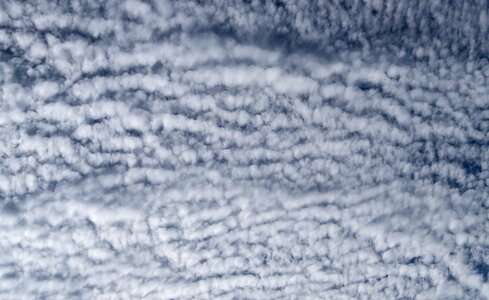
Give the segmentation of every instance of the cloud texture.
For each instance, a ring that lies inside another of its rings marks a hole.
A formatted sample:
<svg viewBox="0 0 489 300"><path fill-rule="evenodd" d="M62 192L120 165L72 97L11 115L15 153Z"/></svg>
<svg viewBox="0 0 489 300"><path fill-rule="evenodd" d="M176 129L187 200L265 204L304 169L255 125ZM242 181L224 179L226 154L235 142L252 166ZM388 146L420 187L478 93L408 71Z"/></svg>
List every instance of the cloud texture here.
<svg viewBox="0 0 489 300"><path fill-rule="evenodd" d="M294 299L489 299L489 80L488 7L486 1L194 1L47 1L4 1L0 5L0 298L85 299L289 298Z"/></svg>

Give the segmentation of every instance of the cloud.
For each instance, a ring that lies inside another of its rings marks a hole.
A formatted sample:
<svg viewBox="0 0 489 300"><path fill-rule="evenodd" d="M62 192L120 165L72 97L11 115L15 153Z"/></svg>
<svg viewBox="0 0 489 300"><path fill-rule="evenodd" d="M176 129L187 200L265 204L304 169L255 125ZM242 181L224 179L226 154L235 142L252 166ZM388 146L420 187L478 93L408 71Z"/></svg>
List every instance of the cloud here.
<svg viewBox="0 0 489 300"><path fill-rule="evenodd" d="M281 1L264 3L258 1L228 2L118 1L53 4L46 1L34 4L6 1L0 14L0 157L0 252L0 296L10 298L34 297L227 298L366 298L489 298L487 225L489 186L487 102L489 67L487 60L485 8L482 3L452 4L369 1L352 4L336 0L330 3Z"/></svg>

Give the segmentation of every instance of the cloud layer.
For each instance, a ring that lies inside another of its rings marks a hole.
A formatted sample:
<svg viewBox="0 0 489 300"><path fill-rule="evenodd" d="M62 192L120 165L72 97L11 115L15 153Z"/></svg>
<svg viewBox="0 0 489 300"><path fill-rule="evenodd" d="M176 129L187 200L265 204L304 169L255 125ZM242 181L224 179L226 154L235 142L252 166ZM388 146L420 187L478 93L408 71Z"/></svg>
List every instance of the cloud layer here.
<svg viewBox="0 0 489 300"><path fill-rule="evenodd" d="M149 1L65 2L37 1L32 4L7 0L0 4L0 253L0 298L164 298L295 298L356 299L360 298L489 299L488 275L489 269L489 64L487 60L487 7L484 1L441 3L418 1L273 1Z"/></svg>

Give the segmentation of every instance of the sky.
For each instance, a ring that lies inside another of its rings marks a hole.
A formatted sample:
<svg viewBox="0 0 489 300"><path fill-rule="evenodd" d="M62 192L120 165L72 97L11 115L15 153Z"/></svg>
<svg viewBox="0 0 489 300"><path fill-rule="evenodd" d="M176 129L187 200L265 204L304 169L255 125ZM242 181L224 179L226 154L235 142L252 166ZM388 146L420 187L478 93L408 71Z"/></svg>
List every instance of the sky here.
<svg viewBox="0 0 489 300"><path fill-rule="evenodd" d="M266 1L249 0L183 1L156 0L60 1L1 1L0 6L0 299L489 299L489 42L489 4L485 1L330 0Z"/></svg>

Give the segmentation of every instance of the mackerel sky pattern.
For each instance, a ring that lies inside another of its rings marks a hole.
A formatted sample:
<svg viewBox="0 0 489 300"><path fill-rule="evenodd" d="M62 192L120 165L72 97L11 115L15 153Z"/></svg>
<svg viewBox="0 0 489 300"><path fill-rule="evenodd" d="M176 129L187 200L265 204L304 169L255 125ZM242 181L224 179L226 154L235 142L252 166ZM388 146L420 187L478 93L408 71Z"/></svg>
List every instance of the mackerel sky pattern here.
<svg viewBox="0 0 489 300"><path fill-rule="evenodd" d="M0 299L489 299L489 1L332 0L264 1L251 0L181 1L150 0L146 1L22 1L0 0Z"/></svg>

